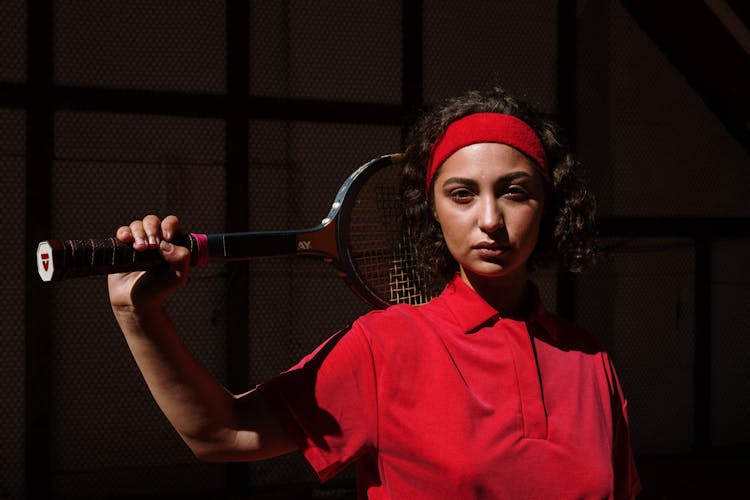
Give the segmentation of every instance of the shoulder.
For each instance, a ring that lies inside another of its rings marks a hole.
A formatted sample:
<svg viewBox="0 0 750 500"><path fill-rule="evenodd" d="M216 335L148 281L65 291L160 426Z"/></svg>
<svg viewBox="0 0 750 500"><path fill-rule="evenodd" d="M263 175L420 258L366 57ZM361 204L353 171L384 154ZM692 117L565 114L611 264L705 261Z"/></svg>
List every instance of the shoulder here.
<svg viewBox="0 0 750 500"><path fill-rule="evenodd" d="M411 330L433 329L439 324L452 321L452 315L441 304L441 298L437 297L428 303L417 306L406 304L399 304L391 306L383 310L374 310L362 316L356 320L353 326L361 328L373 333L407 328Z"/></svg>
<svg viewBox="0 0 750 500"><path fill-rule="evenodd" d="M570 353L578 353L580 359L586 359L598 370L604 373L611 392L622 393L614 362L604 343L587 329L576 323L551 313L547 312L544 317L539 323L543 323L544 339L558 350Z"/></svg>
<svg viewBox="0 0 750 500"><path fill-rule="evenodd" d="M373 349L380 351L408 350L410 348L422 346L427 342L433 341L452 329L453 319L449 312L440 308L438 299L434 299L429 303L417 306L405 304L394 305L384 310L372 311L362 316L353 323L350 332L355 335L364 337Z"/></svg>
<svg viewBox="0 0 750 500"><path fill-rule="evenodd" d="M599 354L607 357L606 348L599 338L580 325L574 322L547 311L544 311L540 316L538 322L546 332L553 342L563 349L579 351L591 354Z"/></svg>

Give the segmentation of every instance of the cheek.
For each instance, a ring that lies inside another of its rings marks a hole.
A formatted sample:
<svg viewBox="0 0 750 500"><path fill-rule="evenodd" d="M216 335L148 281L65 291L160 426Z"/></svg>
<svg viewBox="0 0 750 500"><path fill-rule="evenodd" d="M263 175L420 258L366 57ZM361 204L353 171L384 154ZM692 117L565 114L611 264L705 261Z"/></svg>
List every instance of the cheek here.
<svg viewBox="0 0 750 500"><path fill-rule="evenodd" d="M514 226L515 230L514 232L517 237L522 238L527 245L535 246L539 237L542 219L542 213L536 210L534 212L519 213ZM509 231L511 229L509 225L508 227Z"/></svg>
<svg viewBox="0 0 750 500"><path fill-rule="evenodd" d="M535 219L530 229L530 234L532 241L532 246L535 247L537 245L541 231L541 226L543 217L540 215L535 218Z"/></svg>
<svg viewBox="0 0 750 500"><path fill-rule="evenodd" d="M462 241L466 240L464 232L465 234L466 223L454 214L450 214L442 213L442 217L436 216L436 220L440 226L445 243L449 250L453 251Z"/></svg>

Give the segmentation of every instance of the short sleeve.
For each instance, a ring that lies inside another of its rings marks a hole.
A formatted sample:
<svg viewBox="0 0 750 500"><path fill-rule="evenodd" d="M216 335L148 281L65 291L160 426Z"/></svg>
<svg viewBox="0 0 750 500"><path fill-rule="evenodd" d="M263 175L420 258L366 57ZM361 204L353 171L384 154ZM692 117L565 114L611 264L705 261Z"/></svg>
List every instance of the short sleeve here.
<svg viewBox="0 0 750 500"><path fill-rule="evenodd" d="M613 459L613 464L615 475L615 499L634 499L642 490L640 479L636 467L630 442L628 421L627 414L627 402L623 400L622 413L622 417L616 425L614 432Z"/></svg>
<svg viewBox="0 0 750 500"><path fill-rule="evenodd" d="M613 453L612 457L615 483L614 487L615 499L634 499L642 490L640 479L636 467L630 440L629 423L627 403L618 377L610 359L609 361L609 375L612 386L612 410L614 415L613 444Z"/></svg>
<svg viewBox="0 0 750 500"><path fill-rule="evenodd" d="M300 451L317 473L322 482L333 477L351 462L375 446L377 438L377 401L375 371L370 345L362 329L356 323L352 328L338 332L295 366L271 380L259 386L260 393L266 398L283 427L296 442Z"/></svg>

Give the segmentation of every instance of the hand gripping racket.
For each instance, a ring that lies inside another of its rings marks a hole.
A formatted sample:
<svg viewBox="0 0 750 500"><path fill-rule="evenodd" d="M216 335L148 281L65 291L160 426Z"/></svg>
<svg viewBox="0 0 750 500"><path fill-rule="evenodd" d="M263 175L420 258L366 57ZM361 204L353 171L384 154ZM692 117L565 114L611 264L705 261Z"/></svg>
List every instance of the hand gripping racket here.
<svg viewBox="0 0 750 500"><path fill-rule="evenodd" d="M328 215L316 227L299 230L206 234L192 233L173 240L176 244L187 247L191 253L191 265L200 265L212 262L226 262L285 255L312 256L322 258L335 266L339 274L358 296L371 305L380 308L399 303L422 304L431 298L416 268L410 241L400 222L402 210L398 193L402 156L395 154L373 159L356 169L340 187ZM42 281L56 281L77 277L154 269L163 263L156 249L140 252L113 237L108 239L50 240L40 242L37 251L37 267Z"/></svg>

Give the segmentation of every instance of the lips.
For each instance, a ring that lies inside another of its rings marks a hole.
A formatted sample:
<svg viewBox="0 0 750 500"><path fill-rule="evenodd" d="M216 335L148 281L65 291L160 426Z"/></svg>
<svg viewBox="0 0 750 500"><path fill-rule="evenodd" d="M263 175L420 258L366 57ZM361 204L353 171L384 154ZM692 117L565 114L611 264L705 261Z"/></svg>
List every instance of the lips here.
<svg viewBox="0 0 750 500"><path fill-rule="evenodd" d="M481 242L472 246L472 249L476 251L484 257L497 257L505 253L510 249L510 245L503 245L496 242Z"/></svg>

